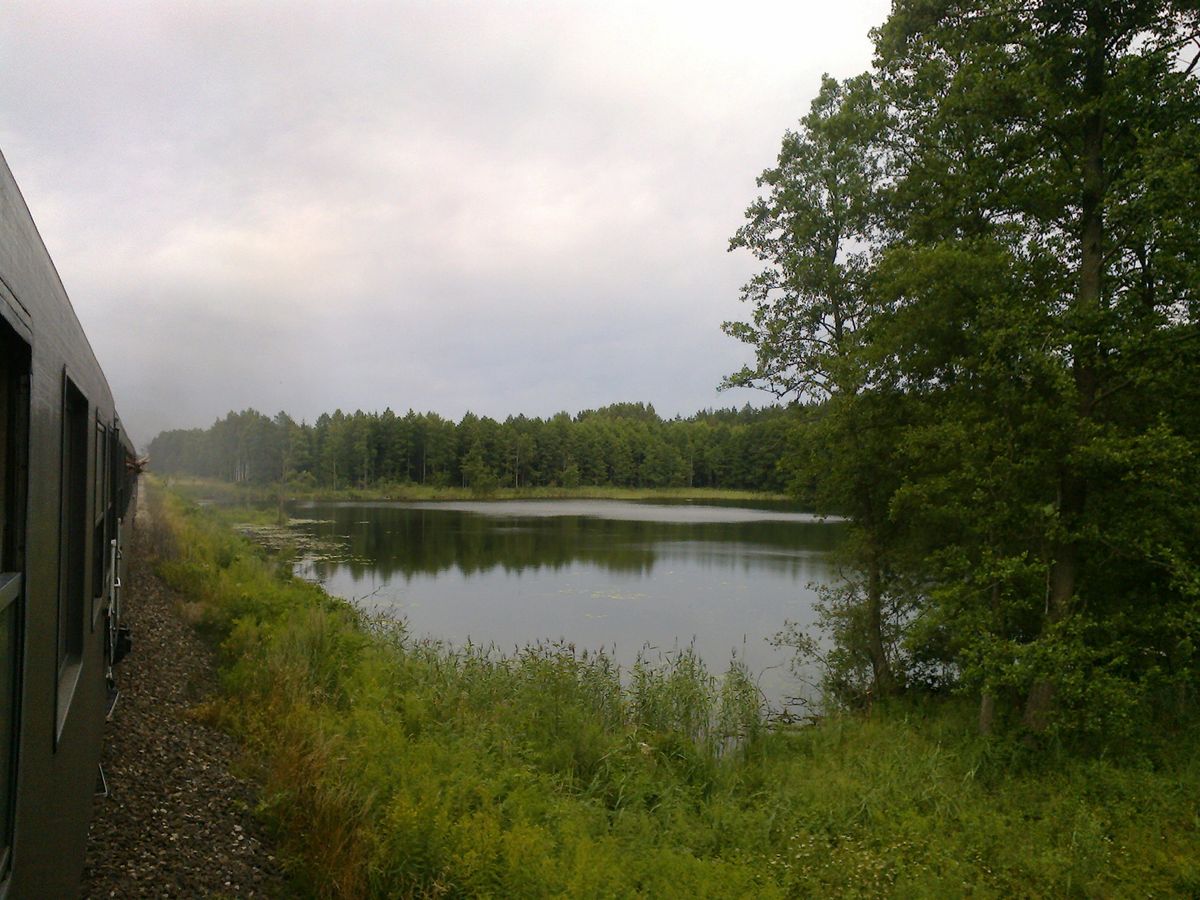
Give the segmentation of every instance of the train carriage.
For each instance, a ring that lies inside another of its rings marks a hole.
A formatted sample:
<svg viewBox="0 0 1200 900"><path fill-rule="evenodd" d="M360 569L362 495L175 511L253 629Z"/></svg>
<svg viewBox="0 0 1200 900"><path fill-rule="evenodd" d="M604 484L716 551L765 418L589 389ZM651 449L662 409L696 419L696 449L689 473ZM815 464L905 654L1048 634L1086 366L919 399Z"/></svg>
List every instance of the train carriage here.
<svg viewBox="0 0 1200 900"><path fill-rule="evenodd" d="M111 670L127 637L119 630L120 533L134 490L133 447L122 429L110 390L5 159L0 155L0 844L0 900L31 897L70 897L78 893L94 793L104 780L99 765L105 719L116 700Z"/></svg>

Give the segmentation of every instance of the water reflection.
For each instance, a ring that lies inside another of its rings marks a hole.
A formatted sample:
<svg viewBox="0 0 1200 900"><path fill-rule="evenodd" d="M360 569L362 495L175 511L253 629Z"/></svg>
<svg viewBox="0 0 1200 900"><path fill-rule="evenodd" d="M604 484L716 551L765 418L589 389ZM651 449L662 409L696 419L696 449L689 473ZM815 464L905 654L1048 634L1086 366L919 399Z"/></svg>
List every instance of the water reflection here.
<svg viewBox="0 0 1200 900"><path fill-rule="evenodd" d="M509 649L541 639L565 639L582 648L614 648L619 662L628 666L642 647L665 649L691 642L713 670L722 671L734 652L762 676L762 686L775 703L794 690L782 671L786 659L766 642L786 621L811 621L812 584L830 580L828 554L841 538L842 526L784 510L684 505L547 501L479 504L296 504L290 511L311 535L336 539L343 550L331 557L302 560L300 574L323 583L332 593L404 614L414 632L460 642L468 639Z"/></svg>

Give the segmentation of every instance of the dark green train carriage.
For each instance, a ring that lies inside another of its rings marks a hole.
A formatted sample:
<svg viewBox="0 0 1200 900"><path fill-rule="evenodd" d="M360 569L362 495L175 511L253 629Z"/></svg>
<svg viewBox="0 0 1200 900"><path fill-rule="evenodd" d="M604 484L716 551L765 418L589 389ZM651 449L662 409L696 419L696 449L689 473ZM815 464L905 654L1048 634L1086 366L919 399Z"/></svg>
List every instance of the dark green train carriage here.
<svg viewBox="0 0 1200 900"><path fill-rule="evenodd" d="M77 895L94 795L103 778L99 765L105 719L117 699L111 669L129 642L119 622L121 571L120 535L136 483L134 451L117 415L111 391L5 160L0 155L0 900Z"/></svg>

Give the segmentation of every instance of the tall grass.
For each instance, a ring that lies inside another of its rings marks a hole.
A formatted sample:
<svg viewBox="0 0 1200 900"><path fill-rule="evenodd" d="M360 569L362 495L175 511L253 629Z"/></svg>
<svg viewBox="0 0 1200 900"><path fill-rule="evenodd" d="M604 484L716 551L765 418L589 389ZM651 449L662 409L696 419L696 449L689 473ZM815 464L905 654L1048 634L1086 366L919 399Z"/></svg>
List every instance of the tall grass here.
<svg viewBox="0 0 1200 900"><path fill-rule="evenodd" d="M368 616L281 572L210 512L154 491L159 571L200 611L200 623L221 645L224 692L212 715L242 738L263 789L262 813L275 825L299 891L321 897L513 896L613 897L1010 896L1188 895L1200 889L1200 762L1183 748L1198 735L1176 735L1153 761L1029 757L1024 750L971 736L970 712L953 705L875 708L872 718L830 718L818 727L782 730L765 727L754 682L738 664L716 677L690 649L639 661L623 678L611 658L557 643L533 645L508 656L480 646L452 647L410 636L400 621Z"/></svg>

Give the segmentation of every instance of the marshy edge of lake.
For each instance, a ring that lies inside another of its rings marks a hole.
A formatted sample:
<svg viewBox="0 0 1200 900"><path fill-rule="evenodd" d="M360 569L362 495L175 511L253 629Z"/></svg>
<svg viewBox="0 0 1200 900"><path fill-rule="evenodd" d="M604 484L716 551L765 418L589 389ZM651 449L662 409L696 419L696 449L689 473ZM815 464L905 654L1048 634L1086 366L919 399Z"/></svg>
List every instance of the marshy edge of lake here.
<svg viewBox="0 0 1200 900"><path fill-rule="evenodd" d="M644 672L641 682L625 687L601 659L543 649L498 659L414 639L393 622L370 619L314 586L298 581L231 529L218 509L201 509L155 486L157 570L188 599L201 630L220 646L223 694L204 713L239 738L265 798L258 811L278 836L284 859L298 888L317 896L457 895L606 896L889 894L902 896L1186 894L1200 889L1200 769L1194 732L1150 735L1135 753L1084 757L975 734L972 708L952 697L877 704L868 715L833 715L815 727L769 727L754 715L735 673L719 690L701 667L689 664Z"/></svg>

